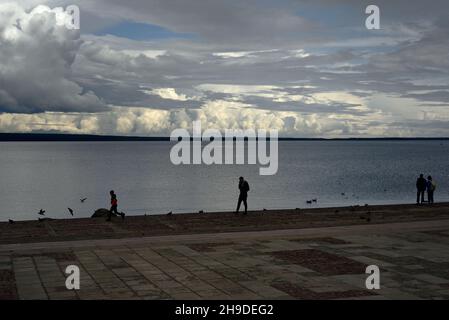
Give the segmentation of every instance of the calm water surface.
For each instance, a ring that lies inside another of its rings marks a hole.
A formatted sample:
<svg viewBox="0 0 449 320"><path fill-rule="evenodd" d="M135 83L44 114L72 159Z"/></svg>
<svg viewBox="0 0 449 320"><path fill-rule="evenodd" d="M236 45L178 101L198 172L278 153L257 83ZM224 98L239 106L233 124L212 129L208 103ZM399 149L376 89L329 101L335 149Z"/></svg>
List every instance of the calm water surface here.
<svg viewBox="0 0 449 320"><path fill-rule="evenodd" d="M47 211L47 216L55 218L70 218L67 207L73 208L77 217L88 217L98 208L109 206L109 190L114 189L118 195L120 209L131 215L164 213L168 212L227 211L234 210L237 196L237 178L241 175L246 177L251 187L249 198L250 209L262 209L365 204L410 203L415 200L415 181L418 173L431 174L437 182L436 201L449 201L449 141L280 141L279 146L279 170L275 176L259 176L259 165L200 165L176 166L171 163L169 154L172 143L168 142L0 142L0 220L14 219L21 220L37 218L37 212L41 207ZM307 205L306 200L318 197L318 204ZM85 197L89 198L84 204L79 200Z"/></svg>

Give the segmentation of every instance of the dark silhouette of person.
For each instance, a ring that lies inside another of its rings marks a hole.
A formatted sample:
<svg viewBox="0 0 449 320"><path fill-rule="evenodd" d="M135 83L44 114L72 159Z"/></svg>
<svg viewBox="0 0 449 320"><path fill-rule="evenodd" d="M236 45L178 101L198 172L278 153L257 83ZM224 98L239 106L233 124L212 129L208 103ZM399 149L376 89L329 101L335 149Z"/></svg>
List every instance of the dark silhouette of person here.
<svg viewBox="0 0 449 320"><path fill-rule="evenodd" d="M434 182L433 181L432 177L429 175L427 178L427 186L428 202L429 204L433 204L434 202L434 192L436 188L436 186Z"/></svg>
<svg viewBox="0 0 449 320"><path fill-rule="evenodd" d="M119 213L117 209L118 207L118 201L117 196L113 190L111 190L110 193L111 199L110 204L111 202L111 208L110 208L108 216L107 221L111 221L112 214L119 215L124 219L125 216L123 212L121 213Z"/></svg>
<svg viewBox="0 0 449 320"><path fill-rule="evenodd" d="M416 182L417 194L417 204L423 203L424 201L424 194L427 188L427 182L423 174L420 174L420 175Z"/></svg>
<svg viewBox="0 0 449 320"><path fill-rule="evenodd" d="M239 177L239 183L238 187L240 192L238 200L236 212L234 213L238 214L240 209L241 203L243 202L245 209L244 215L245 214L246 216L247 212L247 200L248 192L250 189L248 182L242 177Z"/></svg>

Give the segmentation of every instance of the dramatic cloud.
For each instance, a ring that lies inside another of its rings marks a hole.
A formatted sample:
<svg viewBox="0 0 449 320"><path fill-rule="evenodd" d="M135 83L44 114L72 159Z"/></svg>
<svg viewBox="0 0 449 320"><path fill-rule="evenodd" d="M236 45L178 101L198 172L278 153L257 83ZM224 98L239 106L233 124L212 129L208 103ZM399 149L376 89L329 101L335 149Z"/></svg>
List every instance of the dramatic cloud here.
<svg viewBox="0 0 449 320"><path fill-rule="evenodd" d="M0 114L0 131L15 132L65 132L134 135L167 135L177 127L190 128L192 120L202 119L204 128L277 128L285 136L329 137L368 136L449 136L449 67L449 6L447 1L376 1L381 10L381 30L365 29L365 8L371 2L356 0L289 0L247 1L149 0L78 0L16 1L12 3L0 0ZM35 8L40 2L51 8L76 4L81 8L81 32L66 29L55 22L62 17L46 7Z"/></svg>
<svg viewBox="0 0 449 320"><path fill-rule="evenodd" d="M59 132L74 133L134 135L157 135L168 136L172 130L179 128L192 129L192 121L201 120L203 129L212 128L246 129L250 128L257 129L278 129L282 135L293 136L299 131L304 137L312 137L323 134L330 137L349 136L355 132L369 135L371 128L364 128L364 120L359 118L356 125L337 116L333 117L315 114L301 115L296 112L259 110L240 103L218 100L204 104L202 108L193 110L183 109L170 111L144 108L115 107L109 112L94 114L45 113L28 115L22 114L0 114L0 127L12 132Z"/></svg>
<svg viewBox="0 0 449 320"><path fill-rule="evenodd" d="M0 4L0 112L31 113L46 111L54 111L69 112L73 111L86 112L93 112L107 110L103 102L91 91L86 91L75 82L70 79L71 73L71 67L81 43L78 32L69 30L61 23L65 18L65 14L58 14L44 6L40 6L27 13L19 6L12 3Z"/></svg>

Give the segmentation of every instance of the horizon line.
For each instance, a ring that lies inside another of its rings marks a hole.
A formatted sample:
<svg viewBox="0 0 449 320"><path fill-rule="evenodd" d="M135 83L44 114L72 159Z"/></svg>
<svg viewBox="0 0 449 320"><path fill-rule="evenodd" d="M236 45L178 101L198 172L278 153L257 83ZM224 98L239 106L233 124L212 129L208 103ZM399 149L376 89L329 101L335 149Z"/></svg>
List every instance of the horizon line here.
<svg viewBox="0 0 449 320"><path fill-rule="evenodd" d="M178 141L176 140L171 140L169 136L143 136L109 135L81 134L59 133L4 133L0 132L0 141L6 142L23 141ZM350 137L342 138L306 137L279 137L278 141L330 141L353 140L449 140L449 137ZM271 140L268 136L266 140ZM194 140L191 136L190 140ZM210 141L209 139L204 141Z"/></svg>

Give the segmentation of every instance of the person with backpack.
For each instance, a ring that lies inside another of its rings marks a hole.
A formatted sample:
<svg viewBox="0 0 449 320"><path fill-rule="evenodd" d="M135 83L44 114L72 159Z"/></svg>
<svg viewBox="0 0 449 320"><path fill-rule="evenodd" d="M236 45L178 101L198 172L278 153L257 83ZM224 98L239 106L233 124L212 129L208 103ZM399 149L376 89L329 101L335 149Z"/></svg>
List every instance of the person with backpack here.
<svg viewBox="0 0 449 320"><path fill-rule="evenodd" d="M433 204L434 202L434 192L436 188L436 185L431 176L429 175L427 179L427 188L428 202L429 204Z"/></svg>
<svg viewBox="0 0 449 320"><path fill-rule="evenodd" d="M237 209L235 213L238 214L240 209L241 203L243 202L245 209L244 215L245 214L246 216L247 212L247 198L248 192L250 189L248 182L242 177L239 178L239 183L238 187L240 192L238 200Z"/></svg>

